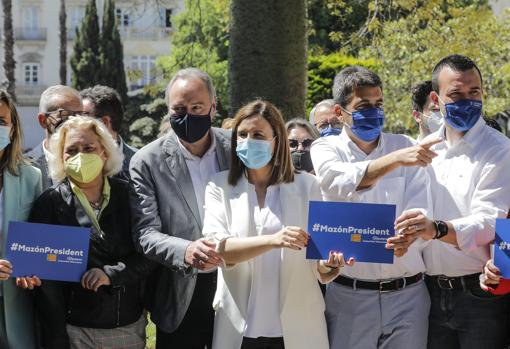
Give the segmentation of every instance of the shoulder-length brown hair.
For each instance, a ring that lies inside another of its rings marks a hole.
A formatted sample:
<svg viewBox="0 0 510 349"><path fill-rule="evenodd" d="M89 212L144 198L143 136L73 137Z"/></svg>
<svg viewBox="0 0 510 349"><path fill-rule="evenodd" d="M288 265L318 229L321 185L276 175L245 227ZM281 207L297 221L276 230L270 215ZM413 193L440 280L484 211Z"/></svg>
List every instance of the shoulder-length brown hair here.
<svg viewBox="0 0 510 349"><path fill-rule="evenodd" d="M239 110L234 118L232 129L231 148L231 166L228 177L229 184L234 186L246 171L246 167L236 154L237 142L237 131L239 126L245 119L256 116L261 116L271 125L275 138L275 145L273 155L270 163L272 166L268 185L293 182L295 170L292 163L286 130L284 120L280 111L272 103L261 100L257 100L247 104Z"/></svg>
<svg viewBox="0 0 510 349"><path fill-rule="evenodd" d="M2 157L0 159L0 170L3 174L7 169L12 175L19 176L19 165L24 164L28 164L28 161L24 158L22 150L23 139L23 135L20 118L13 101L10 95L4 90L0 90L0 101L6 105L10 109L12 123L11 130L11 136L10 143L4 148Z"/></svg>

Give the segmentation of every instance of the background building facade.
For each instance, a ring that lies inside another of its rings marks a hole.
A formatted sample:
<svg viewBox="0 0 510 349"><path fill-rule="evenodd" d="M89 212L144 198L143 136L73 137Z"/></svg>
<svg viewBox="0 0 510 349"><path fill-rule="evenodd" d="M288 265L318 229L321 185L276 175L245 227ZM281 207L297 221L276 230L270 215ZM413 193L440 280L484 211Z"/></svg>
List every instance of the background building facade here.
<svg viewBox="0 0 510 349"><path fill-rule="evenodd" d="M16 64L16 94L25 134L25 148L32 148L45 136L36 119L40 94L49 86L60 83L59 72L59 18L60 0L17 0L12 2L12 10L15 45L14 49ZM184 0L116 0L116 17L124 48L124 66L126 70L127 85L130 90L138 89L156 80L155 62L158 56L169 54L172 30L172 16L182 10L184 5ZM72 55L76 30L80 25L85 14L85 7L88 0L66 0L67 28L67 85L71 84L71 69L69 62ZM96 0L100 25L103 11L104 0ZM3 37L0 35L0 56L3 60ZM0 77L5 77L3 67L0 66ZM3 16L0 16L0 28L3 28Z"/></svg>

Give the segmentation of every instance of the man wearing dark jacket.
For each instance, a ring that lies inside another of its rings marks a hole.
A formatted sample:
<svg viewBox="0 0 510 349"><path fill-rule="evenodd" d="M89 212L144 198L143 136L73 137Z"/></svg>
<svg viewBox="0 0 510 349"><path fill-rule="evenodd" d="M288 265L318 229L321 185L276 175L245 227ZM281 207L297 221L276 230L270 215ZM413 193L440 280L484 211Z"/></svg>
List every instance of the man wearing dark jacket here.
<svg viewBox="0 0 510 349"><path fill-rule="evenodd" d="M41 172L42 177L43 191L52 186L52 181L49 175L48 166L48 157L51 156L48 149L48 143L50 138L59 126L66 121L68 117L77 114L81 114L83 110L82 100L80 94L75 89L68 86L60 85L55 85L48 88L41 94L39 106L38 120L41 127L45 132L45 138L40 144L29 152L25 154Z"/></svg>

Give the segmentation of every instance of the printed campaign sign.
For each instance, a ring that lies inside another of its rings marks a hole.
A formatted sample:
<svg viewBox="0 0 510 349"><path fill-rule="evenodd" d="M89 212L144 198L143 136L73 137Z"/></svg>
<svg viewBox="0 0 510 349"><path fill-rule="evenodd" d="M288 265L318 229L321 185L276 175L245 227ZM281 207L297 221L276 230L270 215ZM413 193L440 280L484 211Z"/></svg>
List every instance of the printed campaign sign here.
<svg viewBox="0 0 510 349"><path fill-rule="evenodd" d="M396 205L335 202L325 202L311 201L309 205L308 230L310 237L306 255L307 259L327 259L330 251L342 252L346 260L352 257L358 262L393 264L393 251L385 248L386 240L394 235L394 224L396 212Z"/></svg>
<svg viewBox="0 0 510 349"><path fill-rule="evenodd" d="M496 232L494 250L494 263L500 270L502 278L510 278L510 219L496 219Z"/></svg>
<svg viewBox="0 0 510 349"><path fill-rule="evenodd" d="M89 245L90 228L17 222L10 222L7 241L5 246L6 252L6 259L13 264L13 276L18 277L37 275L40 279L79 282L87 267L87 261Z"/></svg>

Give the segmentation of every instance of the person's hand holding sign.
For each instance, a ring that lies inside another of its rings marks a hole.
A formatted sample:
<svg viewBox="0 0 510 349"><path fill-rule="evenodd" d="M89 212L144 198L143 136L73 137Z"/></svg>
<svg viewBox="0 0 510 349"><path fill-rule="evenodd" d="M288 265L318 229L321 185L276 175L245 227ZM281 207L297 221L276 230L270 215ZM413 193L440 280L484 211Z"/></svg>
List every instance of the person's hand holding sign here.
<svg viewBox="0 0 510 349"><path fill-rule="evenodd" d="M318 269L320 273L325 274L337 269L346 266L344 265L351 266L354 264L355 260L351 257L346 263L343 253L340 252L330 251L328 260L320 260L319 263L319 269Z"/></svg>
<svg viewBox="0 0 510 349"><path fill-rule="evenodd" d="M488 291L488 286L493 285L497 285L500 283L501 277L499 268L495 266L494 262L492 259L488 261L484 267L483 273L480 276L480 286L483 290Z"/></svg>
<svg viewBox="0 0 510 349"><path fill-rule="evenodd" d="M33 287L40 287L42 283L40 279L36 276L31 276L33 277L17 277L16 280L16 285L21 288L25 289L29 289L31 290L35 288Z"/></svg>
<svg viewBox="0 0 510 349"><path fill-rule="evenodd" d="M296 250L300 250L307 246L309 238L309 234L302 229L298 227L292 226L286 226L276 233L272 235L272 239L271 244L277 248L288 248Z"/></svg>
<svg viewBox="0 0 510 349"><path fill-rule="evenodd" d="M2 259L0 259L0 281L4 281L8 279L10 276L12 272L12 265L9 261Z"/></svg>
<svg viewBox="0 0 510 349"><path fill-rule="evenodd" d="M107 286L111 284L108 275L102 270L98 268L90 268L82 277L81 283L83 288L91 290L95 292L102 286Z"/></svg>
<svg viewBox="0 0 510 349"><path fill-rule="evenodd" d="M41 281L36 275L31 277L20 277L16 278L16 285L21 288L26 289L32 289L36 286L41 286ZM6 260L0 259L0 281L4 281L8 279L12 273L12 264Z"/></svg>
<svg viewBox="0 0 510 349"><path fill-rule="evenodd" d="M398 232L397 236L387 239L386 248L395 250L395 256L400 257L406 253L410 245L419 237L421 237L425 240L430 240L435 236L436 232L434 223L421 211L417 210L405 212L395 220L395 231Z"/></svg>

